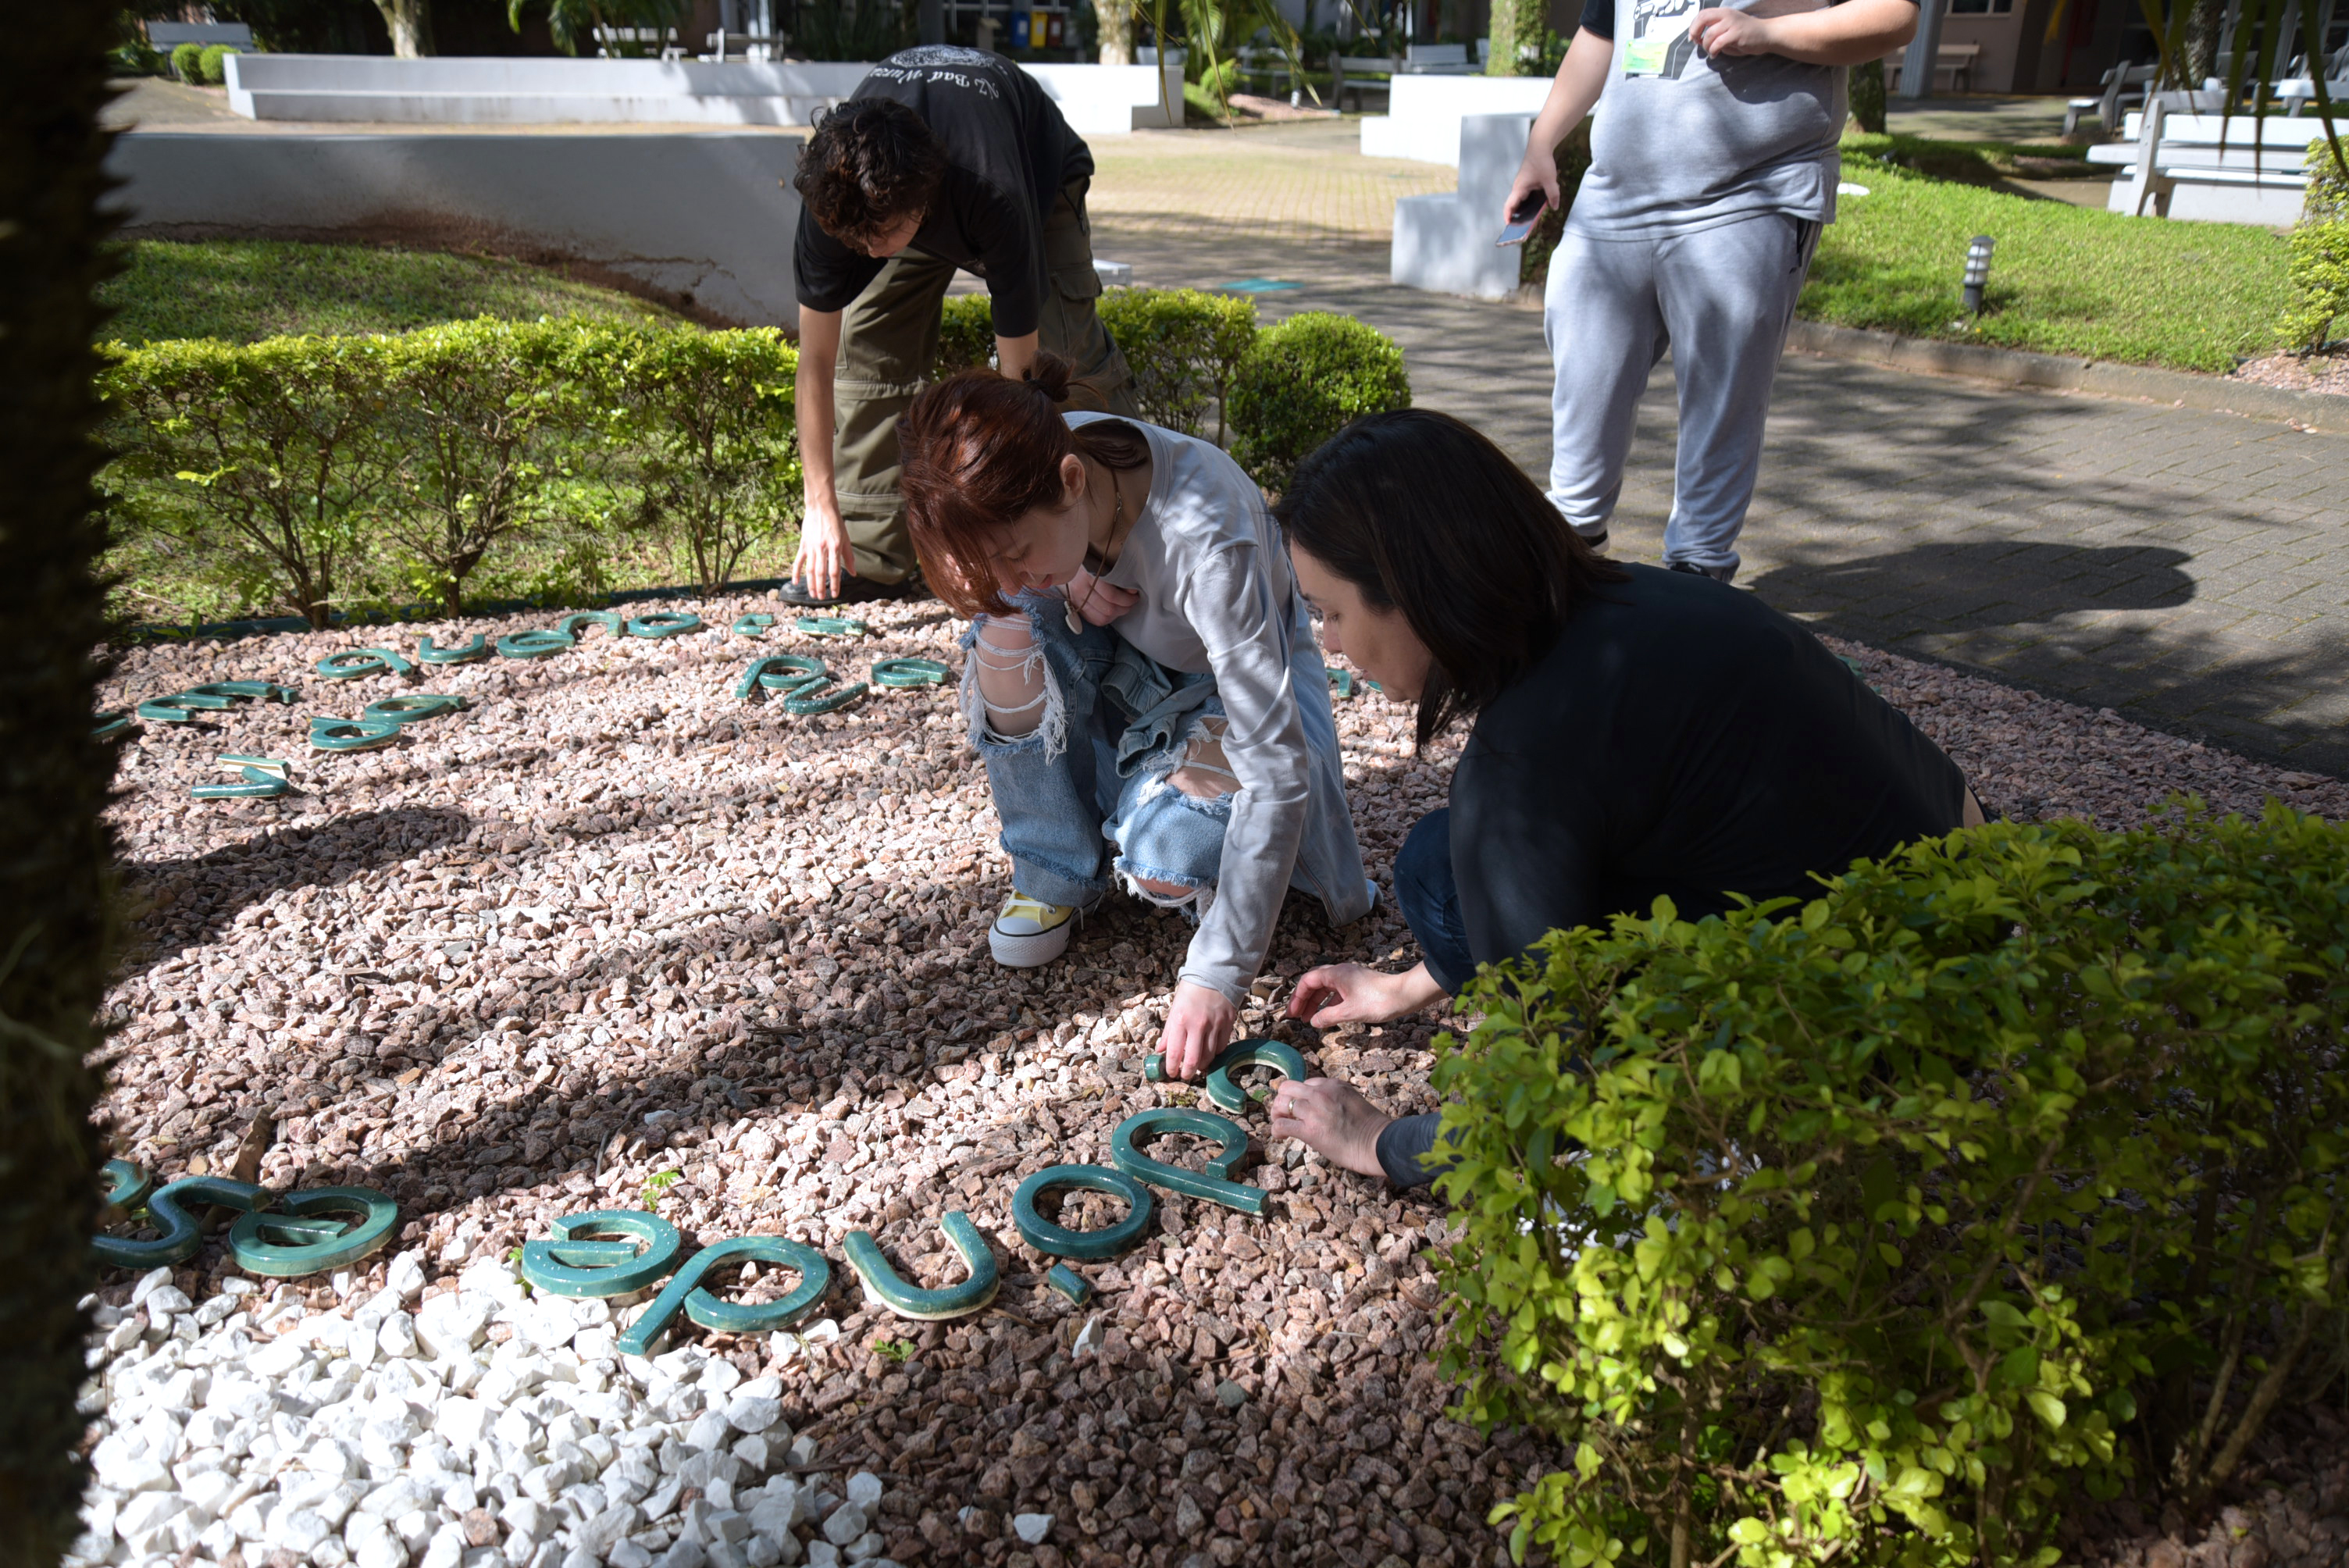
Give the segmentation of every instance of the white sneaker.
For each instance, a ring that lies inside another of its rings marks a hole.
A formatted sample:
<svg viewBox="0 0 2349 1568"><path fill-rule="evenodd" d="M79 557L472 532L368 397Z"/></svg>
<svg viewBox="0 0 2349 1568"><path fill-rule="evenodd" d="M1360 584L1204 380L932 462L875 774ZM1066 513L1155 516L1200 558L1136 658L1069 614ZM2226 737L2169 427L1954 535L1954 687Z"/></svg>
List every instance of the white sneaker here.
<svg viewBox="0 0 2349 1568"><path fill-rule="evenodd" d="M1065 952L1080 907L1050 904L1014 892L1006 900L989 931L990 952L998 963L1009 967L1036 967L1056 959Z"/></svg>

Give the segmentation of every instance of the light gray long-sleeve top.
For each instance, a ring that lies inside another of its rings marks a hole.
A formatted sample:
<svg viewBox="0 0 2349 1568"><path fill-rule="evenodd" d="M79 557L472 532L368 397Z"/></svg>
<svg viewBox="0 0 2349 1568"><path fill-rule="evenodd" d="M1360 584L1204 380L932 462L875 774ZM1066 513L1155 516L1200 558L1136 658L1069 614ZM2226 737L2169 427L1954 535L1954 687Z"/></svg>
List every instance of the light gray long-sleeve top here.
<svg viewBox="0 0 2349 1568"><path fill-rule="evenodd" d="M1138 593L1140 600L1111 626L1134 647L1171 670L1213 674L1228 723L1223 747L1237 783L1222 850L1216 897L1189 945L1180 978L1216 990L1240 1006L1263 962L1298 857L1311 799L1309 745L1283 637L1295 614L1294 586L1288 559L1259 490L1229 456L1211 443L1131 419L1148 439L1154 463L1150 493L1104 583ZM1103 415L1069 414L1072 428Z"/></svg>

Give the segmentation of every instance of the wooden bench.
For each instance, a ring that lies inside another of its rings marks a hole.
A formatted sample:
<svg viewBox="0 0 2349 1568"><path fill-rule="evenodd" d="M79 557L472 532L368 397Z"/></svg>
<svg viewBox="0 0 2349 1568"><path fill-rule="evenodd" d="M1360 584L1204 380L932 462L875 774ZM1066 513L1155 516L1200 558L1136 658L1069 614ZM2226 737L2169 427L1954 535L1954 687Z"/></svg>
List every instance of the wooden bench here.
<svg viewBox="0 0 2349 1568"><path fill-rule="evenodd" d="M2284 119L2189 112L2208 95L2157 93L2142 113L2127 117L2128 140L2088 149L2090 161L2123 166L2130 172L2114 181L2110 210L2143 216L2149 206L2158 216L2287 227L2298 220L2304 197L2307 127Z"/></svg>

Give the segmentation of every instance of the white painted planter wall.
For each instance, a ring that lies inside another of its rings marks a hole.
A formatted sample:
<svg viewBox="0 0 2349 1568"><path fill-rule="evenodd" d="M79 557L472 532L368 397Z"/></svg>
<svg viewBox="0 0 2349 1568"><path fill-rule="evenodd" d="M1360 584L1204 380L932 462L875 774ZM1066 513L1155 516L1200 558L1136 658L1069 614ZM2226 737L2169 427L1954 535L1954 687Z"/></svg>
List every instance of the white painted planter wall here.
<svg viewBox="0 0 2349 1568"><path fill-rule="evenodd" d="M248 118L271 120L474 125L572 123L803 126L853 92L871 67L854 62L712 62L613 59L442 57L412 60L374 56L248 55L228 57L225 78L232 109ZM1170 121L1161 108L1158 72L1151 66L1027 66L1081 136L1113 135ZM1179 80L1172 102L1179 124Z"/></svg>
<svg viewBox="0 0 2349 1568"><path fill-rule="evenodd" d="M798 320L791 260L800 203L789 186L802 139L769 132L682 134L502 133L405 135L233 135L139 132L117 139L107 169L124 184L117 197L132 225L198 228L297 238L415 236L419 243L485 239L507 250L564 256L620 273L742 325L793 325Z"/></svg>
<svg viewBox="0 0 2349 1568"><path fill-rule="evenodd" d="M1462 122L1465 117L1512 114L1533 115L1539 111L1551 78L1425 75L1392 77L1389 114L1361 119L1361 152L1371 156L1462 165Z"/></svg>

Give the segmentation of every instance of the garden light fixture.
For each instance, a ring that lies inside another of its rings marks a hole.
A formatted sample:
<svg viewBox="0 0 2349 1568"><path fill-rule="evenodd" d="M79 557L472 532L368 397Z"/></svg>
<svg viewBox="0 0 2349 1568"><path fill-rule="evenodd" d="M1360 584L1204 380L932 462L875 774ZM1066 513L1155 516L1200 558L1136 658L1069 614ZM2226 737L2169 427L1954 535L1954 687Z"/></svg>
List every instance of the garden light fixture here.
<svg viewBox="0 0 2349 1568"><path fill-rule="evenodd" d="M1963 301L1966 310L1978 316L1983 310L1984 291L1989 274L1994 242L1990 235L1977 235L1969 243L1963 277Z"/></svg>

